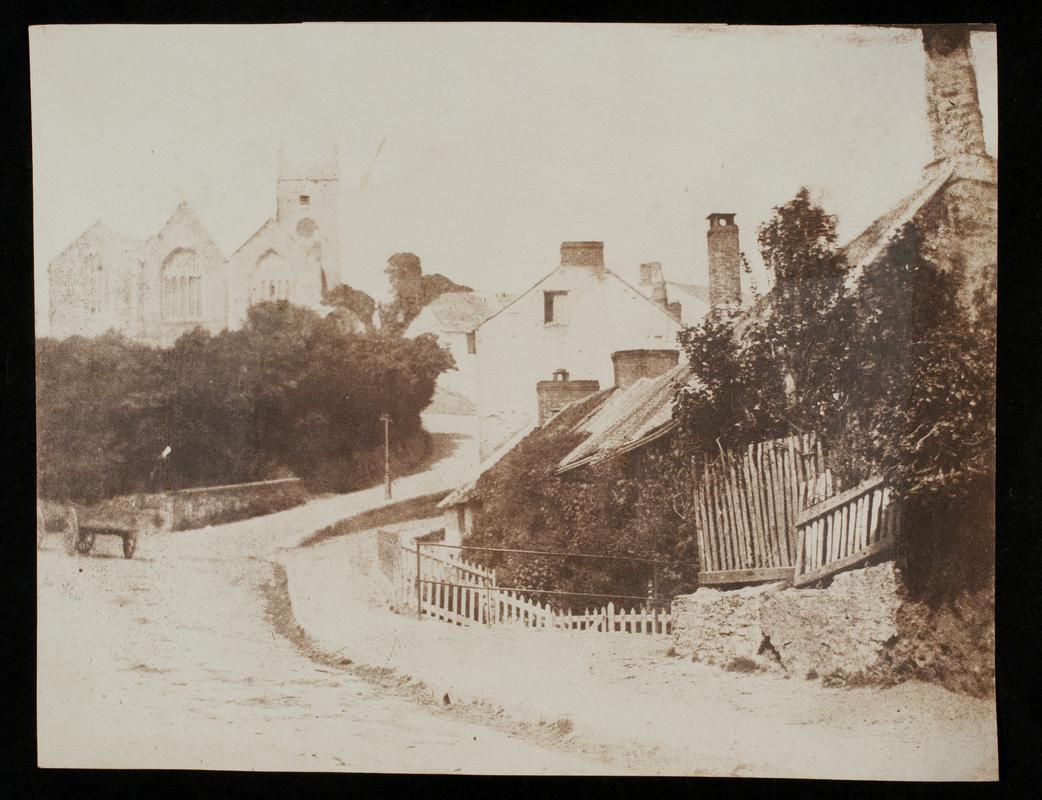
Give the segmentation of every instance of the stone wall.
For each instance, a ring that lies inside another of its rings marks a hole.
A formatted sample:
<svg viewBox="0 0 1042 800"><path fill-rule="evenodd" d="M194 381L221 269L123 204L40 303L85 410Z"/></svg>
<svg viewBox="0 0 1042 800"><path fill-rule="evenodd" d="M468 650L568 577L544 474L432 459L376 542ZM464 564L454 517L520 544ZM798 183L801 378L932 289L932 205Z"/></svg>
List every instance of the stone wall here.
<svg viewBox="0 0 1042 800"><path fill-rule="evenodd" d="M674 598L672 605L672 632L675 650L680 654L691 656L701 661L726 665L736 658L754 658L759 654L764 638L760 620L762 605L781 589L781 582L727 591L708 588L699 589L695 593Z"/></svg>
<svg viewBox="0 0 1042 800"><path fill-rule="evenodd" d="M185 530L234 521L286 509L304 503L306 492L297 478L183 490L164 493L131 495L111 498L87 509L87 513L102 517L117 516L146 511L156 511L155 527L165 530Z"/></svg>
<svg viewBox="0 0 1042 800"><path fill-rule="evenodd" d="M790 589L776 593L760 610L760 628L785 670L801 677L810 673L845 676L877 672L886 659L888 650L898 635L897 613L902 604L903 590L893 562L885 562L876 566L840 573L826 589Z"/></svg>
<svg viewBox="0 0 1042 800"><path fill-rule="evenodd" d="M894 683L911 678L937 682L953 690L984 697L994 693L994 589L962 597L937 608L906 599L906 591L893 561L840 574L824 589L782 589L779 583L727 591L705 588L673 600L673 636L676 653L734 669L737 658L748 668L775 669L798 678L821 678L831 684Z"/></svg>

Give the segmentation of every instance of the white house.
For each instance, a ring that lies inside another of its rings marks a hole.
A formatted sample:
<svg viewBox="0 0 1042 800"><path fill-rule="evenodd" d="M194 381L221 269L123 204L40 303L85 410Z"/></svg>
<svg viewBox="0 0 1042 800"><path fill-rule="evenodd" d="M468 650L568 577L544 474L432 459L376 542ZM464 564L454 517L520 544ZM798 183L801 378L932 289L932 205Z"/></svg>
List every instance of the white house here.
<svg viewBox="0 0 1042 800"><path fill-rule="evenodd" d="M426 333L435 333L441 345L448 348L456 363L456 369L442 373L438 380L438 389L460 395L475 403L477 393L477 373L475 339L475 329L486 319L513 299L512 295L500 293L468 291L443 293L427 305L406 329L404 336L411 339Z"/></svg>
<svg viewBox="0 0 1042 800"><path fill-rule="evenodd" d="M537 384L557 378L559 394L571 399L614 384L613 352L627 350L675 350L680 323L662 305L654 302L605 266L602 242L563 242L559 267L483 322L476 330L474 343L478 364L477 401L481 458L485 458L514 433L540 418Z"/></svg>

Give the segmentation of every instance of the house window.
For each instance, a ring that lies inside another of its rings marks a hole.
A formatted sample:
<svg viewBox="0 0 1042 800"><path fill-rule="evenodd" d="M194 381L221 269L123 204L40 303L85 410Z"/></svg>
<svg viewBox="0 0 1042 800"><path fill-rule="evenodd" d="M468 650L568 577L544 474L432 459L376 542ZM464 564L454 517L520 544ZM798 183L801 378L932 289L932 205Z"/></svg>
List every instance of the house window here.
<svg viewBox="0 0 1042 800"><path fill-rule="evenodd" d="M565 299L568 292L558 291L548 291L544 293L544 324L562 324L566 321L565 312Z"/></svg>
<svg viewBox="0 0 1042 800"><path fill-rule="evenodd" d="M464 505L456 505L457 519L457 528L460 533L468 533L466 526L466 511Z"/></svg>
<svg viewBox="0 0 1042 800"><path fill-rule="evenodd" d="M299 197L300 205L305 207L309 205L310 201L310 195L300 195Z"/></svg>
<svg viewBox="0 0 1042 800"><path fill-rule="evenodd" d="M470 354L476 354L476 332L468 332L466 335L467 353Z"/></svg>

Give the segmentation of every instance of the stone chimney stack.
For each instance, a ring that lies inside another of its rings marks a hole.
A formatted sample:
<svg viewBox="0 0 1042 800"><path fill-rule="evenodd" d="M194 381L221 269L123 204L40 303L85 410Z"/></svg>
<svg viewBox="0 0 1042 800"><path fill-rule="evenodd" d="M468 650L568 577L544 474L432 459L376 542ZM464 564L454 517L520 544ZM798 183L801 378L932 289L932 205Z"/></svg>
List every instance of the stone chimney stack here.
<svg viewBox="0 0 1042 800"><path fill-rule="evenodd" d="M935 160L964 153L985 154L982 116L979 104L976 79L971 57L969 28L962 25L929 25L921 28L926 60L925 71L927 86L927 112L930 125Z"/></svg>
<svg viewBox="0 0 1042 800"><path fill-rule="evenodd" d="M709 223L707 234L709 265L709 291L711 308L741 305L740 254L738 228L734 221L735 213L712 213L707 216Z"/></svg>
<svg viewBox="0 0 1042 800"><path fill-rule="evenodd" d="M570 403L583 399L599 391L599 380L571 380L567 369L560 368L554 371L552 380L537 382L538 418L538 425L542 425L564 407Z"/></svg>
<svg viewBox="0 0 1042 800"><path fill-rule="evenodd" d="M597 269L604 269L603 241L566 241L561 244L561 259L560 266L565 267L581 267Z"/></svg>

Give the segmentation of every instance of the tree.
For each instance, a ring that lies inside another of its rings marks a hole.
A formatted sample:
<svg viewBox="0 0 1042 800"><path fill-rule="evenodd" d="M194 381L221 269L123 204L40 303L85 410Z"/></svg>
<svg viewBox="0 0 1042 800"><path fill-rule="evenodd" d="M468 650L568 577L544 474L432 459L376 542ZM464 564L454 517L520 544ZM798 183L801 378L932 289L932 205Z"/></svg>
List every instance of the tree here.
<svg viewBox="0 0 1042 800"><path fill-rule="evenodd" d="M431 335L410 340L344 332L335 321L283 301L252 306L243 329L213 336L200 328L184 335L169 349L153 349L113 336L37 341L40 487L44 496L89 502L113 495L155 489L242 482L294 473L323 488L347 490L375 481L383 465L381 412L392 415L392 448L399 470L411 467L426 453L426 441L419 415L431 400L438 375L454 363ZM153 486L150 480L158 453L170 446L165 487Z"/></svg>
<svg viewBox="0 0 1042 800"><path fill-rule="evenodd" d="M681 331L679 339L699 383L680 392L675 413L693 453L738 446L796 431L821 431L844 393L843 383L850 369L849 332L854 305L844 292L844 263L835 248L837 219L812 202L808 190L802 187L791 201L774 209L774 213L758 230L757 237L764 263L774 282L753 314L714 309L701 325Z"/></svg>
<svg viewBox="0 0 1042 800"><path fill-rule="evenodd" d="M400 336L425 307L437 297L446 292L473 291L468 287L458 284L441 274L423 275L420 258L412 253L396 253L389 258L385 270L391 286L393 301L380 307L381 330L391 335Z"/></svg>
<svg viewBox="0 0 1042 800"><path fill-rule="evenodd" d="M815 431L828 445L829 464L841 488L882 473L906 509L904 530L910 580L916 588L950 592L986 578L993 544L995 333L994 293L980 288L972 315L959 305L957 280L928 257L922 232L910 223L894 237L881 256L852 279L835 247L835 219L811 202L803 189L758 230L758 240L775 283L754 314L712 313L701 326L684 330L679 337L698 381L678 394L674 416L692 456L794 432Z"/></svg>
<svg viewBox="0 0 1042 800"><path fill-rule="evenodd" d="M363 291L353 288L346 284L340 284L328 292L323 298L323 302L338 309L346 309L353 313L365 326L367 331L372 330L373 324L373 316L377 307L377 303L373 298Z"/></svg>

